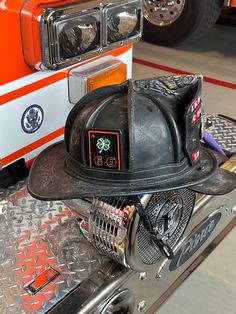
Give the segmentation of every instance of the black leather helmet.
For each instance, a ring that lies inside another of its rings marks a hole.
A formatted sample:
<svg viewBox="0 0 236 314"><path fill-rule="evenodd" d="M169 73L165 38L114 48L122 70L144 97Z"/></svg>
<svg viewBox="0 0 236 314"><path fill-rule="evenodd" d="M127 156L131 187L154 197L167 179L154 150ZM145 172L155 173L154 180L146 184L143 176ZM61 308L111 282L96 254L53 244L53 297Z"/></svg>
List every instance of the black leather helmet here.
<svg viewBox="0 0 236 314"><path fill-rule="evenodd" d="M224 194L236 187L236 174L218 168L221 158L216 153L201 146L202 126L201 112L202 103L200 97L202 81L202 76L168 76L157 78L133 81L129 80L122 84L100 88L87 95L78 102L68 116L65 128L65 142L55 144L43 151L36 160L31 170L28 182L29 192L35 197L41 199L65 199L82 197L99 196L133 195L177 189L185 187L206 194Z"/></svg>

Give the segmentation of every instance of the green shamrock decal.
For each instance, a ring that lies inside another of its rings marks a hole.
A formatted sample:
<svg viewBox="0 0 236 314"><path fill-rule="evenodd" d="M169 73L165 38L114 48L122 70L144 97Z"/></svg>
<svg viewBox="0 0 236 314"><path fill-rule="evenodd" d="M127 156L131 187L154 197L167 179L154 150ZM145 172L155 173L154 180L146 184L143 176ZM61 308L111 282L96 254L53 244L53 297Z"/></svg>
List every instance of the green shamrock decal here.
<svg viewBox="0 0 236 314"><path fill-rule="evenodd" d="M97 144L96 145L100 151L98 152L101 153L102 153L103 150L106 151L110 149L111 142L107 139L100 138L97 140Z"/></svg>

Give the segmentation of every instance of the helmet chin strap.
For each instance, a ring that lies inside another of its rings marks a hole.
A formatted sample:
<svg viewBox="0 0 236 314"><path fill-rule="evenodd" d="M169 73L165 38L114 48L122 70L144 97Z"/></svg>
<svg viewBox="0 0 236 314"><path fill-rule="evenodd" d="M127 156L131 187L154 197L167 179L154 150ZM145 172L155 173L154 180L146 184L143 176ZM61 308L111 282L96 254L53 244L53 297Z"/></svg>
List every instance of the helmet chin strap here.
<svg viewBox="0 0 236 314"><path fill-rule="evenodd" d="M169 259L173 259L174 255L173 251L170 246L165 243L166 242L161 239L162 236L154 226L153 226L151 221L149 217L145 211L142 205L138 196L133 196L133 201L136 207L136 209L144 226L144 227L148 232L150 236L151 241L155 244L164 256Z"/></svg>

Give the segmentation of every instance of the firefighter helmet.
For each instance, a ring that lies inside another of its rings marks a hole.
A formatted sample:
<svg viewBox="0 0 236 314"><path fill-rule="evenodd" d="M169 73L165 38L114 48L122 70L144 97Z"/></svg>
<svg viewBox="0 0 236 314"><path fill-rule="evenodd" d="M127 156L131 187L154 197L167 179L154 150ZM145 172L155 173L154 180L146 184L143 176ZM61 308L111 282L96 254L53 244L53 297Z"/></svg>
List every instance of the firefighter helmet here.
<svg viewBox="0 0 236 314"><path fill-rule="evenodd" d="M129 80L122 84L100 88L82 98L71 111L67 119L65 129L65 142L55 144L41 153L33 165L29 176L28 187L31 194L37 198L44 199L65 199L95 196L112 196L133 195L178 189L185 187L206 194L223 194L228 192L236 186L236 174L218 168L222 159L214 152L202 147L201 143L202 129L201 109L202 105L200 97L202 76L185 76L172 76L133 81Z"/></svg>

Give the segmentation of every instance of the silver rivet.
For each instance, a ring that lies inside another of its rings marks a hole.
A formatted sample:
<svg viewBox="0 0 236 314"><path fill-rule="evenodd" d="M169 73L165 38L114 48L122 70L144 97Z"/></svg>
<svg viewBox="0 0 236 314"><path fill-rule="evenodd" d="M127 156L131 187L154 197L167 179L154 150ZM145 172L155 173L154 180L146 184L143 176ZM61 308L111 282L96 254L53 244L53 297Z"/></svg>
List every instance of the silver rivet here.
<svg viewBox="0 0 236 314"><path fill-rule="evenodd" d="M138 307L138 311L140 312L144 312L146 308L146 301L145 300L141 300L143 301L139 302Z"/></svg>
<svg viewBox="0 0 236 314"><path fill-rule="evenodd" d="M159 280L163 277L162 276L159 272L156 276L156 279Z"/></svg>
<svg viewBox="0 0 236 314"><path fill-rule="evenodd" d="M232 207L232 211L231 209L232 214L236 214L236 205Z"/></svg>
<svg viewBox="0 0 236 314"><path fill-rule="evenodd" d="M139 280L146 280L147 278L147 273L145 272L141 272L139 275Z"/></svg>

